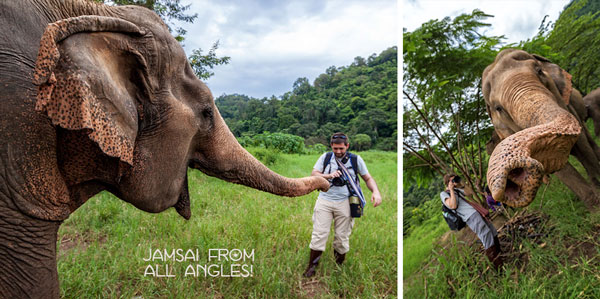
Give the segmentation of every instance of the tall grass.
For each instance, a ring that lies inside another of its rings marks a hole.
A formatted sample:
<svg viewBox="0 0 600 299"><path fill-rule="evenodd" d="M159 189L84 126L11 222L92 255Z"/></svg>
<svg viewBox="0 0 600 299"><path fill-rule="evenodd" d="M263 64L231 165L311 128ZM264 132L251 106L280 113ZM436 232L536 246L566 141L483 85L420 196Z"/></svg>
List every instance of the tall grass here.
<svg viewBox="0 0 600 299"><path fill-rule="evenodd" d="M397 266L397 157L396 153L376 152L360 152L383 195L383 204L375 209L368 203L365 216L356 220L350 241L352 247L342 268L335 264L331 247L332 233L315 278L306 279L301 276L308 260L312 212L317 193L295 198L284 198L222 181L195 170L188 170L192 217L188 222L171 209L157 215L143 212L105 192L93 197L66 220L59 230L59 248L58 267L62 297L68 298L104 297L183 298L233 298L242 297L259 298L316 296L325 298L352 297L396 297ZM223 275L234 274L231 270L234 261L208 261L208 249L254 249L254 258L237 263L252 266L252 277L205 277L203 272L199 277L183 277L188 264L208 264L223 265ZM269 168L289 177L300 177L309 175L319 155L293 155L282 154ZM200 258L199 262L144 262L150 249L198 249ZM160 264L159 273L164 274L166 263L173 269L174 278L143 276L148 264ZM370 197L370 193L363 182L366 197Z"/></svg>

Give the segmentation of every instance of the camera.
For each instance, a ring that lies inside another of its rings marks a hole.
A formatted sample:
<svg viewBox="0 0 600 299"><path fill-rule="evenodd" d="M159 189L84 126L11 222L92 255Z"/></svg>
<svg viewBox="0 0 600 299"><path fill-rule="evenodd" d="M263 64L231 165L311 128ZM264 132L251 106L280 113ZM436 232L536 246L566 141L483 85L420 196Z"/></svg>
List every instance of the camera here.
<svg viewBox="0 0 600 299"><path fill-rule="evenodd" d="M333 186L345 186L346 184L346 180L342 177L334 177L331 182Z"/></svg>
<svg viewBox="0 0 600 299"><path fill-rule="evenodd" d="M461 182L461 178L459 176L455 176L454 178L453 176L452 182L456 184L460 183Z"/></svg>

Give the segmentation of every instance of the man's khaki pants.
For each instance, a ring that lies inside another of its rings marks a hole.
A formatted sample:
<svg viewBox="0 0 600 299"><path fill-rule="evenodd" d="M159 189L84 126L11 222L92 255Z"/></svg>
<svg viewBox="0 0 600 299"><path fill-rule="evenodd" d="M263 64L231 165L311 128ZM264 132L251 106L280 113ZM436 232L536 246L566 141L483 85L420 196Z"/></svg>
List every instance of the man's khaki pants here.
<svg viewBox="0 0 600 299"><path fill-rule="evenodd" d="M329 234L332 220L334 221L334 235L333 248L340 254L344 254L349 251L349 238L355 220L350 215L350 209L348 200L336 201L317 199L314 210L312 219L313 223L313 229L310 248L319 251L324 251Z"/></svg>

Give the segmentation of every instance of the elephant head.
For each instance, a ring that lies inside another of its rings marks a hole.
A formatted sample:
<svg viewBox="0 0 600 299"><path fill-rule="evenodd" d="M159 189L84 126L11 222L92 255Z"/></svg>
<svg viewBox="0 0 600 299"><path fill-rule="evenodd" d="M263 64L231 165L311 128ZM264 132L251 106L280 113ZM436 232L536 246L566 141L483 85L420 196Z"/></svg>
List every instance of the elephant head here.
<svg viewBox="0 0 600 299"><path fill-rule="evenodd" d="M171 35L160 18L148 10L130 7L121 17L81 16L61 20L48 25L42 37L33 77L38 89L36 110L46 115L54 126L63 129L84 132L97 146L104 155L111 157L115 166L114 177L106 179L103 183L120 198L145 211L158 213L172 206L187 220L190 216L189 199L186 174L188 166L222 179L279 195L299 196L317 189L327 190L328 184L323 178L311 177L299 179L289 179L272 172L240 146L222 118L206 85L198 79L187 61L183 49ZM79 184L88 178L78 175L76 160L82 160L76 152L71 155L64 155L62 166L69 187Z"/></svg>
<svg viewBox="0 0 600 299"><path fill-rule="evenodd" d="M495 147L489 161L487 180L492 194L495 199L516 207L526 206L534 199L544 174L552 173L561 169L566 163L571 150L578 138L582 128L577 118L567 110L572 91L570 75L565 71L545 58L519 50L509 49L499 53L492 64L483 71L482 87L487 109L497 134L502 141Z"/></svg>

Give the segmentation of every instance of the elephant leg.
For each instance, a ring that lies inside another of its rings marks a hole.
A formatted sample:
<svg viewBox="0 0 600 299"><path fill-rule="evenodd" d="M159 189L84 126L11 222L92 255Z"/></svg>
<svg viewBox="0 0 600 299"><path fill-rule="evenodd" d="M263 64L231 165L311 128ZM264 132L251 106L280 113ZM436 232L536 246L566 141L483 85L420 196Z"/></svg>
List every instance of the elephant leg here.
<svg viewBox="0 0 600 299"><path fill-rule="evenodd" d="M596 137L600 137L600 118L594 115L592 118L593 118L594 129Z"/></svg>
<svg viewBox="0 0 600 299"><path fill-rule="evenodd" d="M596 188L588 183L570 163L567 163L564 168L554 173L571 191L573 191L578 198L583 201L588 210L595 210L600 202L600 194Z"/></svg>
<svg viewBox="0 0 600 299"><path fill-rule="evenodd" d="M0 298L59 298L60 294L59 289L58 275L56 265L56 250L57 232L61 222L53 221L45 221L33 218L23 214L9 201L4 198L0 192L0 253L0 272L2 276L0 280Z"/></svg>
<svg viewBox="0 0 600 299"><path fill-rule="evenodd" d="M586 129L582 131L585 133L588 142L592 148L592 149L595 154L597 160L600 161L600 148L595 141L590 132ZM599 129L600 131L600 128Z"/></svg>
<svg viewBox="0 0 600 299"><path fill-rule="evenodd" d="M590 181L598 187L600 187L600 163L596 157L596 155L589 141L585 133L580 135L575 145L572 150L572 153L584 167L588 175Z"/></svg>

